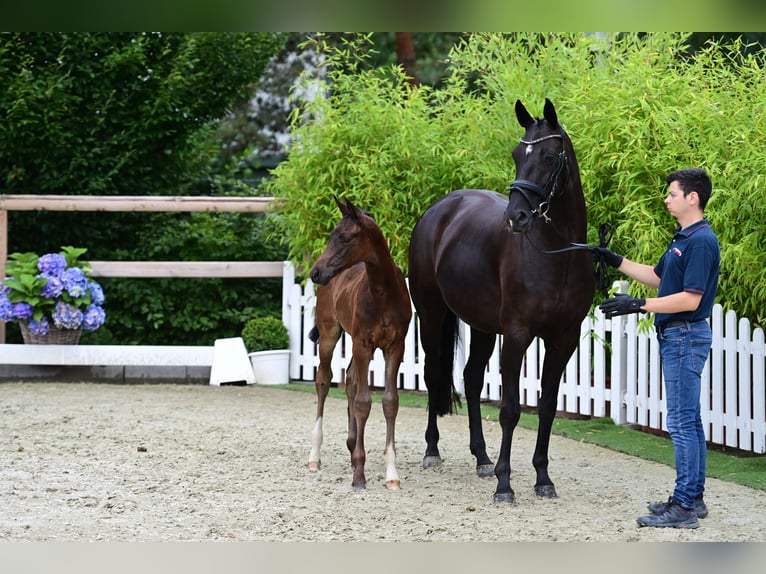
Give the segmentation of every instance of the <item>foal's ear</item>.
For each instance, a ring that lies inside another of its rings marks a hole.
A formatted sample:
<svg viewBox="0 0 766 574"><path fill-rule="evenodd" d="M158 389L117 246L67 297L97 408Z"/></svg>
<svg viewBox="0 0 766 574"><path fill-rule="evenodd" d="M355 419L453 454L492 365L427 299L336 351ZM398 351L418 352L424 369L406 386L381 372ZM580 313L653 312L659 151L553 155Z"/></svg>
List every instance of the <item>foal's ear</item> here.
<svg viewBox="0 0 766 574"><path fill-rule="evenodd" d="M553 104L548 98L546 98L544 108L544 117L552 128L558 127L557 113Z"/></svg>
<svg viewBox="0 0 766 574"><path fill-rule="evenodd" d="M362 211L358 208L349 200L345 200L345 204L343 201L339 200L337 196L334 196L335 201L341 212L344 217L349 217L353 219L359 220L362 213Z"/></svg>
<svg viewBox="0 0 766 574"><path fill-rule="evenodd" d="M530 128L534 123L534 119L529 113L521 101L517 99L515 106L515 110L517 119L520 125L526 129Z"/></svg>

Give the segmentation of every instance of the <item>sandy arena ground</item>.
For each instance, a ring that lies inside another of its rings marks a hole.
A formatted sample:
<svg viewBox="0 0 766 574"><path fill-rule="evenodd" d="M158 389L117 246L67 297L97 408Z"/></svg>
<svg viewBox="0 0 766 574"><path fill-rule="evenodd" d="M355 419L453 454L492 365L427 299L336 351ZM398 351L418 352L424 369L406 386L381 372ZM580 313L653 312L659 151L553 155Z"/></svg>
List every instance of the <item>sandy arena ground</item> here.
<svg viewBox="0 0 766 574"><path fill-rule="evenodd" d="M477 479L469 450L466 416L446 416L440 423L442 468L421 470L426 414L423 409L401 408L397 424L397 465L402 482L400 491L385 490L382 459L384 424L380 404L374 404L367 431L367 490L352 490L349 456L345 446L346 404L340 399L328 399L321 472L308 471L309 434L315 415L315 395L272 387L212 387L205 385L130 385L33 383L0 383L0 541L211 541L488 541L766 541L766 493L710 478L706 498L711 513L696 530L638 528L634 519L645 512L646 502L666 499L675 479L672 468L557 436L552 437L550 471L560 498L545 501L534 496L534 473L531 462L535 433L517 428L514 441L512 483L519 503L499 506L491 501L496 479ZM491 457L496 455L501 433L497 421L484 422Z"/></svg>

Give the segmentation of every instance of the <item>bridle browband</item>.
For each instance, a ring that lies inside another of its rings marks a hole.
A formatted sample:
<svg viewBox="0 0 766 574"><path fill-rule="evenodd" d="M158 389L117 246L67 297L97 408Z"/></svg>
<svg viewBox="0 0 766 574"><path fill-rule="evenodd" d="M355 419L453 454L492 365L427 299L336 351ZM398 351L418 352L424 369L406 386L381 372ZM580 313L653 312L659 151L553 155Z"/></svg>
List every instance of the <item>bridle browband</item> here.
<svg viewBox="0 0 766 574"><path fill-rule="evenodd" d="M558 181L560 174L568 170L563 134L551 134L532 140L527 140L520 138L519 142L530 147L538 143L551 139L562 139L562 149L557 157L556 164L545 185L541 186L529 180L523 179L515 179L508 188L509 193L517 192L521 194L529 206L532 214L544 219L546 223L551 221L547 214L552 200L558 193L559 188ZM530 193L536 194L541 201L535 208L535 202L530 198Z"/></svg>

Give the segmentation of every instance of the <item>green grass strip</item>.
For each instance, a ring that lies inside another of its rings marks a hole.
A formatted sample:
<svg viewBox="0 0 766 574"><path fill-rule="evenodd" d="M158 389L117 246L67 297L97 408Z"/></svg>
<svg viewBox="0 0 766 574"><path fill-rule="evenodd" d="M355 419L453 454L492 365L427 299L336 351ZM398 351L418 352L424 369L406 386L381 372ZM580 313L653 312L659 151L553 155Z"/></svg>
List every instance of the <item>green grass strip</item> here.
<svg viewBox="0 0 766 574"><path fill-rule="evenodd" d="M643 459L674 466L674 452L672 443L669 438L640 431L616 424L608 418L573 419L558 417L554 421L552 432L557 435L603 447ZM707 476L738 484L758 490L766 490L766 456L741 452L730 452L720 447L715 446L708 449ZM421 392L399 391L400 407L427 408L427 396ZM537 430L537 414L523 412L519 424L522 428ZM481 409L483 419L498 420L499 409L495 405L484 403ZM287 389L314 393L314 386L310 384L291 383L282 387ZM345 390L333 387L330 391L330 397L345 399ZM381 393L373 390L373 402L381 402ZM467 411L464 403L458 414L465 415Z"/></svg>

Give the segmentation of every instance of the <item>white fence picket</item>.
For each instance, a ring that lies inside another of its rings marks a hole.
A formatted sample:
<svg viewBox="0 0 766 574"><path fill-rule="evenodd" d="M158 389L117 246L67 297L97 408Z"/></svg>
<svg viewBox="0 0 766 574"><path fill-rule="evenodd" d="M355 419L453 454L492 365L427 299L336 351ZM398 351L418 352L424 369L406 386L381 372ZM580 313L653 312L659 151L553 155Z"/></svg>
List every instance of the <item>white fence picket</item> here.
<svg viewBox="0 0 766 574"><path fill-rule="evenodd" d="M644 328L636 315L606 319L597 308L581 325L581 340L562 376L557 407L562 411L599 417L609 416L618 424L631 423L658 430L666 430L661 363L658 344L652 328ZM715 305L710 321L713 337L711 353L702 374L701 407L706 436L710 442L763 454L766 450L766 346L763 329L751 329L749 321L737 318L733 311L723 312L720 305ZM307 336L313 325L315 300L313 284L308 280L304 289L298 284L284 290L284 320L291 334L291 354L290 375L293 380L313 381L318 363L316 346ZM414 313L407 337L404 359L399 370L400 389L426 392L423 378L423 350L419 340L417 318ZM541 372L545 354L544 342L536 338L527 350L520 377L520 400L524 406L534 407L538 404ZM482 399L500 401L502 391L500 361L502 337L498 336L496 347L487 365ZM470 343L470 329L459 323L459 338L455 354L454 375L456 390L463 392L462 372ZM345 335L336 347L332 362L333 382L342 383L351 350L350 336ZM374 386L383 387L384 367L382 353L378 350L369 368ZM627 282L614 283L620 292L627 292Z"/></svg>

